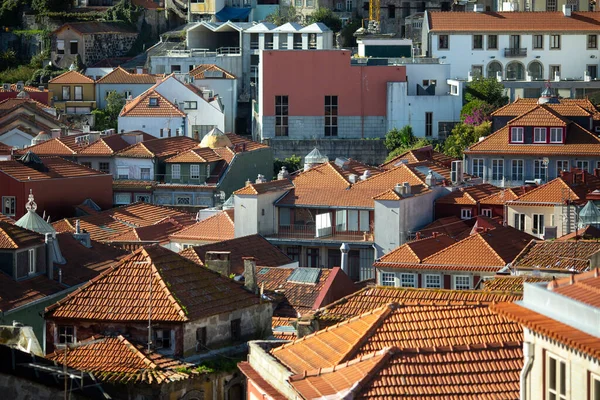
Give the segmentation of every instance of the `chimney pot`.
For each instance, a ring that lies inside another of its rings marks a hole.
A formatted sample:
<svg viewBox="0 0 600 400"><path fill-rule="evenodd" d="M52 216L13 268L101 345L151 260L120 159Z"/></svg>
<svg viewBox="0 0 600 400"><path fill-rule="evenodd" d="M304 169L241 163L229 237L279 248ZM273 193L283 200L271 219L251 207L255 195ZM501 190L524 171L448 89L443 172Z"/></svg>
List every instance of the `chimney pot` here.
<svg viewBox="0 0 600 400"><path fill-rule="evenodd" d="M231 273L230 251L207 251L205 255L205 264L207 268L213 271L217 272L226 277L229 277Z"/></svg>
<svg viewBox="0 0 600 400"><path fill-rule="evenodd" d="M438 232L432 232L432 237L435 238L438 236Z"/></svg>
<svg viewBox="0 0 600 400"><path fill-rule="evenodd" d="M242 257L244 264L244 285L247 289L253 293L257 294L258 287L256 283L256 259L253 257Z"/></svg>

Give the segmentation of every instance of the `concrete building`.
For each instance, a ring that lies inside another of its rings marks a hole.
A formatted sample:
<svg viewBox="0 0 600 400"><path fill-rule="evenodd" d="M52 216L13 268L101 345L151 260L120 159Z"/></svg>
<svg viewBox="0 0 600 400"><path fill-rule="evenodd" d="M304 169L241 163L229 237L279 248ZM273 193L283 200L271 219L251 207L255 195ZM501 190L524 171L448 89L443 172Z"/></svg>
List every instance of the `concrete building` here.
<svg viewBox="0 0 600 400"><path fill-rule="evenodd" d="M138 96L157 83L158 77L148 74L133 74L128 72L121 67L117 67L96 81L95 92L96 90L96 104L98 108L104 109L106 106L106 100L109 93L113 91L117 93L125 96L125 99L134 98Z"/></svg>
<svg viewBox="0 0 600 400"><path fill-rule="evenodd" d="M83 75L75 70L71 70L48 81L48 88L53 94L53 103L55 108L60 111L67 114L90 114L92 110L96 108L95 81L87 76Z"/></svg>

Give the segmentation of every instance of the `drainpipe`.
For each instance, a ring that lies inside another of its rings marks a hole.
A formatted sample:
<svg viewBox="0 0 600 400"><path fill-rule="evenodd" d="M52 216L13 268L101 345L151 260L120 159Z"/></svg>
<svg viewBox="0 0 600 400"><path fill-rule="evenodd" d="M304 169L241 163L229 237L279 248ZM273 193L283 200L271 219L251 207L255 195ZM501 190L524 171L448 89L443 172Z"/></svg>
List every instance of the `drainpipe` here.
<svg viewBox="0 0 600 400"><path fill-rule="evenodd" d="M533 363L534 359L534 347L533 343L524 342L523 344L524 362L525 360L524 366L520 374L520 400L529 400L529 396L527 396L527 387L526 389L527 382L527 378L532 368Z"/></svg>

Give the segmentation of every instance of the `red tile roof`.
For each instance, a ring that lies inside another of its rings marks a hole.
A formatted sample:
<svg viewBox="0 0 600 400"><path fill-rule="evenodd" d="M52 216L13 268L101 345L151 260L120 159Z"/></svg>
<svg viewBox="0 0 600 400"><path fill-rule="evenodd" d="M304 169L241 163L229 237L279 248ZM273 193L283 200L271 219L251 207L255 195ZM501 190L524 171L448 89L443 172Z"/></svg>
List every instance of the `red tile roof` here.
<svg viewBox="0 0 600 400"><path fill-rule="evenodd" d="M127 34L137 34L137 30L125 22L112 22L90 21L85 22L72 22L66 23L53 32L54 35L65 29L70 29L81 34L108 34L112 33Z"/></svg>
<svg viewBox="0 0 600 400"><path fill-rule="evenodd" d="M421 236L431 236L435 233L439 234L443 234L457 240L461 240L469 236L476 221L475 217L468 220L463 220L455 216L451 216L449 217L439 218L418 231Z"/></svg>
<svg viewBox="0 0 600 400"><path fill-rule="evenodd" d="M215 64L200 64L190 71L188 74L196 79L236 79L236 76ZM210 72L210 74L206 74L206 72ZM222 76L217 76L220 74Z"/></svg>
<svg viewBox="0 0 600 400"><path fill-rule="evenodd" d="M75 70L71 71L68 71L52 79L47 83L51 84L94 84L95 82L94 80L82 74Z"/></svg>
<svg viewBox="0 0 600 400"><path fill-rule="evenodd" d="M130 146L116 153L116 155L121 157L144 158L151 158L158 157L160 158L169 157L186 151L197 146L198 142L191 138L184 136L176 136L164 138L144 141Z"/></svg>
<svg viewBox="0 0 600 400"><path fill-rule="evenodd" d="M121 234L119 234L114 236L107 242L112 244L135 243L151 243L149 242L164 244L169 243L169 235L179 231L184 227L173 219L168 218L163 222L159 222L153 225L149 225L141 227L134 228Z"/></svg>
<svg viewBox="0 0 600 400"><path fill-rule="evenodd" d="M207 269L201 268L187 259L160 246L147 246L139 249L131 255L125 258L116 266L106 271L52 306L46 308L46 317L55 318L113 321L147 321L150 299L152 302L152 315L154 321L175 322L191 321L230 312L259 304L259 297L246 291L242 285ZM150 298L149 288L151 283L154 289Z"/></svg>
<svg viewBox="0 0 600 400"><path fill-rule="evenodd" d="M592 225L588 225L571 233L560 237L556 240L562 241L573 240L582 240L580 239L587 240L596 239L596 240L600 238L600 229Z"/></svg>
<svg viewBox="0 0 600 400"><path fill-rule="evenodd" d="M594 241L532 241L527 247L522 250L514 260L512 266L518 270L538 270L542 272L558 272L575 273L588 271L590 267L590 259L600 251L600 242Z"/></svg>
<svg viewBox="0 0 600 400"><path fill-rule="evenodd" d="M280 180L275 180L263 183L253 183L249 184L242 188L235 191L234 194L239 195L256 195L265 193L273 191L284 191L289 190L294 188L292 182L287 179L282 179Z"/></svg>
<svg viewBox="0 0 600 400"><path fill-rule="evenodd" d="M147 74L133 74L128 72L119 66L112 71L96 81L97 84L149 84L153 85L157 83L157 78L155 75Z"/></svg>
<svg viewBox="0 0 600 400"><path fill-rule="evenodd" d="M452 161L459 160L433 150L431 145L422 148L410 150L402 154L395 157L391 160L381 165L380 168L385 169L391 169L404 163L412 164L424 161L433 161L450 168Z"/></svg>
<svg viewBox="0 0 600 400"><path fill-rule="evenodd" d="M67 350L69 354L65 354L65 350L58 350L46 356L47 359L54 361L60 365L64 365L65 361L68 367L93 373L101 381L115 383L136 383L159 384L177 381L190 378L194 375L183 370L191 370L192 365L168 357L153 351L148 352L145 346L131 342L123 336L119 335L115 337L94 336L79 342L76 348Z"/></svg>
<svg viewBox="0 0 600 400"><path fill-rule="evenodd" d="M107 176L105 174L59 157L50 157L41 159L48 171L39 171L24 164L18 161L0 161L0 171L18 181L29 181L59 178L64 178L102 176Z"/></svg>
<svg viewBox="0 0 600 400"><path fill-rule="evenodd" d="M490 184L485 183L478 185L463 187L435 200L435 204L449 204L472 205L476 205L480 200L503 190Z"/></svg>
<svg viewBox="0 0 600 400"><path fill-rule="evenodd" d="M185 117L185 113L159 93L152 88L146 91L127 103L123 108L119 117ZM156 99L156 106L150 104L150 99Z"/></svg>
<svg viewBox="0 0 600 400"><path fill-rule="evenodd" d="M523 293L525 283L547 282L551 280L551 277L539 277L524 275L519 276L497 276L492 279L484 281L483 286L483 290L489 292L500 292Z"/></svg>
<svg viewBox="0 0 600 400"><path fill-rule="evenodd" d="M593 175L580 170L574 169L573 171L567 172L562 172L560 176L549 182L535 188L520 196L515 200L507 204L525 206L529 205L533 206L543 204L549 205L564 204L568 201L579 204L586 202L587 195L596 190L600 190L600 179Z"/></svg>
<svg viewBox="0 0 600 400"><path fill-rule="evenodd" d="M98 140L84 147L77 150L78 155L91 156L112 156L117 152L129 146L129 143L124 140L120 135L110 135L108 136L102 137Z"/></svg>
<svg viewBox="0 0 600 400"><path fill-rule="evenodd" d="M600 309L600 268L595 268L594 270L581 274L557 280L554 280L548 284L548 289L579 302L581 302Z"/></svg>
<svg viewBox="0 0 600 400"><path fill-rule="evenodd" d="M0 220L0 249L4 249L13 250L26 248L42 244L44 243L44 236L35 232L25 229L3 220Z"/></svg>
<svg viewBox="0 0 600 400"><path fill-rule="evenodd" d="M45 275L41 275L24 280L16 281L4 273L0 273L0 311L5 312L29 304L29 303L60 292L67 289L56 281L51 280Z"/></svg>
<svg viewBox="0 0 600 400"><path fill-rule="evenodd" d="M177 232L170 235L170 239L173 241L183 242L187 240L196 241L216 242L233 239L235 237L234 232L234 209L229 209L217 213L207 218L189 226Z"/></svg>
<svg viewBox="0 0 600 400"><path fill-rule="evenodd" d="M76 143L77 138L85 135L83 134L77 134L73 135L68 135L50 139L50 140L40 143L21 149L16 150L15 153L22 155L29 151L31 151L40 156L72 156L77 154L78 150L79 150L86 145L83 143Z"/></svg>
<svg viewBox="0 0 600 400"><path fill-rule="evenodd" d="M166 163L209 163L219 161L223 158L213 150L209 148L193 148L191 149L173 156L165 160Z"/></svg>
<svg viewBox="0 0 600 400"><path fill-rule="evenodd" d="M33 106L38 109L42 110L48 114L47 117L53 119L57 118L51 114L47 111L54 110L53 108L47 105L30 98L8 98L0 102L0 110L10 110L19 107L23 105L29 105Z"/></svg>
<svg viewBox="0 0 600 400"><path fill-rule="evenodd" d="M528 186L515 187L502 190L483 198L479 201L481 205L502 205L509 201L516 200L520 196L526 193L531 190L535 189L535 186Z"/></svg>
<svg viewBox="0 0 600 400"><path fill-rule="evenodd" d="M284 396L279 392L260 375L248 362L241 362L237 364L240 370L248 379L252 381L252 385L257 386L262 392L266 393L269 399L276 400L287 400L287 397Z"/></svg>
<svg viewBox="0 0 600 400"><path fill-rule="evenodd" d="M409 242L402 245L378 259L374 264L375 267L392 267L392 268L398 264L409 264L420 263L426 258L457 242L448 236L444 235L438 235L435 237L430 237Z"/></svg>

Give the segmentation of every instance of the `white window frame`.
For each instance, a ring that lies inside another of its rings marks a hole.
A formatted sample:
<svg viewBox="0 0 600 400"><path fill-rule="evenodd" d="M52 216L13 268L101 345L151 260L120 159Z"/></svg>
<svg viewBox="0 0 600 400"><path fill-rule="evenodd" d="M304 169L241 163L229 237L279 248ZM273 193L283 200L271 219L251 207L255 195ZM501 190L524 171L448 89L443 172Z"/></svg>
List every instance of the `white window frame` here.
<svg viewBox="0 0 600 400"><path fill-rule="evenodd" d="M198 164L191 164L190 167L190 179L200 179L200 165Z"/></svg>
<svg viewBox="0 0 600 400"><path fill-rule="evenodd" d="M64 39L57 39L57 54L65 54L65 43Z"/></svg>
<svg viewBox="0 0 600 400"><path fill-rule="evenodd" d="M32 249L28 249L28 274L32 275L36 273L37 271L36 254L36 250L37 249L33 248Z"/></svg>
<svg viewBox="0 0 600 400"><path fill-rule="evenodd" d="M563 143L563 128L550 128L550 143ZM555 136L554 136L557 132L558 134L558 139L555 139Z"/></svg>
<svg viewBox="0 0 600 400"><path fill-rule="evenodd" d="M522 127L512 127L511 130L511 143L524 143L524 128Z"/></svg>
<svg viewBox="0 0 600 400"><path fill-rule="evenodd" d="M468 275L453 275L453 289L456 290L471 290L472 288L472 277ZM459 280L464 280L464 279L468 280L468 285L464 282L459 282Z"/></svg>
<svg viewBox="0 0 600 400"><path fill-rule="evenodd" d="M486 216L484 217L492 218L492 209L488 208L481 210L481 215Z"/></svg>
<svg viewBox="0 0 600 400"><path fill-rule="evenodd" d="M179 164L172 164L171 171L171 179L181 179L181 165Z"/></svg>
<svg viewBox="0 0 600 400"><path fill-rule="evenodd" d="M135 194L135 202L144 202L150 204L151 204L151 194Z"/></svg>
<svg viewBox="0 0 600 400"><path fill-rule="evenodd" d="M16 197L14 196L3 196L2 199L2 213L7 216L15 216L16 214ZM7 205L7 201L11 202L12 204L7 208L6 203ZM10 209L9 213L6 213L7 209Z"/></svg>
<svg viewBox="0 0 600 400"><path fill-rule="evenodd" d="M118 167L117 168L117 178L120 179L129 179L129 167L125 166L120 166Z"/></svg>
<svg viewBox="0 0 600 400"><path fill-rule="evenodd" d="M184 109L187 110L196 110L198 107L197 101L184 101Z"/></svg>
<svg viewBox="0 0 600 400"><path fill-rule="evenodd" d="M556 400L568 400L567 389L569 386L569 366L565 360L549 352L546 352L546 359L544 375L545 375L545 386L544 390L545 398L548 399L554 398ZM564 387L561 388L560 375L561 366L564 368ZM554 376L552 376L550 366L553 361L555 364ZM554 388L552 388L552 382L554 382Z"/></svg>
<svg viewBox="0 0 600 400"><path fill-rule="evenodd" d="M544 214L532 214L532 233L535 235L544 235L545 231L545 218ZM541 222L541 227L540 225Z"/></svg>
<svg viewBox="0 0 600 400"><path fill-rule="evenodd" d="M380 285L382 286L395 287L396 285L396 274L391 272L381 272L380 275Z"/></svg>
<svg viewBox="0 0 600 400"><path fill-rule="evenodd" d="M525 231L526 223L526 218L524 213L515 213L513 218L514 228L523 231Z"/></svg>
<svg viewBox="0 0 600 400"><path fill-rule="evenodd" d="M475 158L473 159L472 160L472 172L473 176L479 177L482 178L484 177L484 159L480 158Z"/></svg>
<svg viewBox="0 0 600 400"><path fill-rule="evenodd" d="M576 163L576 168L580 169L584 171L589 172L589 161L585 160L577 160ZM582 167L585 165L585 168Z"/></svg>
<svg viewBox="0 0 600 400"><path fill-rule="evenodd" d="M443 283L442 276L439 274L425 274L423 278L423 287L426 288L443 288ZM437 283L433 282L437 279Z"/></svg>
<svg viewBox="0 0 600 400"><path fill-rule="evenodd" d="M401 273L400 276L399 281L400 287L402 287L417 288L418 286L417 275L412 273ZM409 277L412 281L412 283L409 282L409 279L404 279Z"/></svg>
<svg viewBox="0 0 600 400"><path fill-rule="evenodd" d="M596 400L600 399L600 375L591 372L589 373L590 385L591 394L590 399L592 400Z"/></svg>
<svg viewBox="0 0 600 400"><path fill-rule="evenodd" d="M548 166L544 165L543 160L534 160L534 178L537 179L541 179L544 183L547 179L547 167Z"/></svg>
<svg viewBox="0 0 600 400"><path fill-rule="evenodd" d="M59 347L65 346L66 344L73 343L77 343L77 335L76 337L77 330L75 326L73 325L57 325L56 328L56 339L55 344ZM73 332L70 336L66 332L66 328L72 328ZM65 337L65 341L64 343L60 343L60 339L61 335ZM61 333L61 329L65 328L65 333ZM70 337L72 341L67 341L66 339Z"/></svg>
<svg viewBox="0 0 600 400"><path fill-rule="evenodd" d="M560 172L563 171L569 171L570 169L570 164L569 160L557 160L556 163L557 172L557 176L560 176ZM567 169L563 169L563 168L565 165L566 164Z"/></svg>
<svg viewBox="0 0 600 400"><path fill-rule="evenodd" d="M534 127L534 143L544 143L544 145L547 141L547 130L546 128L538 127Z"/></svg>
<svg viewBox="0 0 600 400"><path fill-rule="evenodd" d="M131 203L131 197L130 193L122 193L116 192L118 193L114 193L114 204L118 205L129 204Z"/></svg>
<svg viewBox="0 0 600 400"><path fill-rule="evenodd" d="M77 101L83 101L83 87L81 86L74 86L74 100Z"/></svg>
<svg viewBox="0 0 600 400"><path fill-rule="evenodd" d="M472 210L469 208L462 208L461 211L461 219L463 220L467 220L472 218Z"/></svg>
<svg viewBox="0 0 600 400"><path fill-rule="evenodd" d="M504 159L493 159L492 162L492 179L493 181L502 180L502 179L504 175Z"/></svg>

